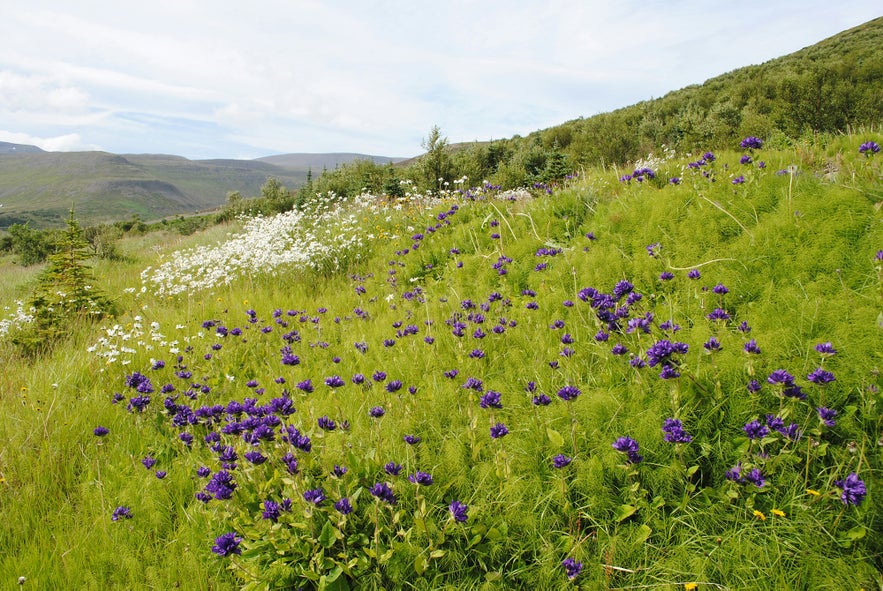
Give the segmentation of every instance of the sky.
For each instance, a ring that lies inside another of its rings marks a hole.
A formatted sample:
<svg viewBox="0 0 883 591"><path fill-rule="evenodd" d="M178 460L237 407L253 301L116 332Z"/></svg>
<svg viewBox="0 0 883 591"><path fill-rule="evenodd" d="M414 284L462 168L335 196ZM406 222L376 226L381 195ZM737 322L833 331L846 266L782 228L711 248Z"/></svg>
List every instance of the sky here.
<svg viewBox="0 0 883 591"><path fill-rule="evenodd" d="M449 142L503 139L634 104L742 67L782 56L883 15L879 0L741 0L737 2L686 0L417 0L397 1L375 0L0 0L0 141L36 145L48 151L101 150L116 153L166 153L192 158L251 158L291 152L346 152L407 158L422 153L421 142L436 124Z"/></svg>

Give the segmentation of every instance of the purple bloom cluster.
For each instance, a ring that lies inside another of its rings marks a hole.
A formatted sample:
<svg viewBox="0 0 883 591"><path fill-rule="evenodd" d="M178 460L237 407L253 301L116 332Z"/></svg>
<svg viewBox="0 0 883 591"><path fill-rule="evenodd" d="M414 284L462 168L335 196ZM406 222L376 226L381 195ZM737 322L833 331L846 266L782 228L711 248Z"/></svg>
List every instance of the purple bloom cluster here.
<svg viewBox="0 0 883 591"><path fill-rule="evenodd" d="M848 475L845 479L835 481L834 485L842 491L840 497L843 503L847 505L853 505L857 506L861 504L867 493L865 483L853 472Z"/></svg>
<svg viewBox="0 0 883 591"><path fill-rule="evenodd" d="M567 558L562 561L562 566L564 567L566 576L569 580L573 580L581 573L583 566L581 562L577 561L572 558Z"/></svg>
<svg viewBox="0 0 883 591"><path fill-rule="evenodd" d="M644 459L639 453L639 444L633 439L627 436L621 436L612 445L614 450L627 454L627 462L635 464L639 463Z"/></svg>
<svg viewBox="0 0 883 591"><path fill-rule="evenodd" d="M868 141L863 143L859 146L859 153L863 154L867 156L878 153L880 150L880 146L876 142L872 141Z"/></svg>
<svg viewBox="0 0 883 591"><path fill-rule="evenodd" d="M217 537L211 550L220 557L224 557L233 554L241 554L240 543L244 540L235 532L229 532Z"/></svg>
<svg viewBox="0 0 883 591"><path fill-rule="evenodd" d="M692 436L685 431L682 423L679 419L667 418L663 423L662 430L664 434L663 439L668 442L675 443L688 443L692 441Z"/></svg>
<svg viewBox="0 0 883 591"><path fill-rule="evenodd" d="M453 500L449 506L449 511L455 522L464 523L468 520L468 506L465 504L457 500Z"/></svg>

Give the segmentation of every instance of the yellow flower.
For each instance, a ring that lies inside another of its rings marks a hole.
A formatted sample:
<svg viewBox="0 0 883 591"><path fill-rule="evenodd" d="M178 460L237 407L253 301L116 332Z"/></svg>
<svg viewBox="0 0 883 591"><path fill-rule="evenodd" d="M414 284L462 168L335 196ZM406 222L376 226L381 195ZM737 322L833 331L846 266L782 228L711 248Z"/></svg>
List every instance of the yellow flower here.
<svg viewBox="0 0 883 591"><path fill-rule="evenodd" d="M807 488L806 493L811 495L814 496L820 496L820 492L817 491L812 489L808 489Z"/></svg>
<svg viewBox="0 0 883 591"><path fill-rule="evenodd" d="M758 518L763 521L765 521L766 517L764 513L760 511L755 509L753 512L754 516Z"/></svg>
<svg viewBox="0 0 883 591"><path fill-rule="evenodd" d="M691 582L689 583L685 583L684 586L685 591L690 591L694 590L698 588L698 584Z"/></svg>
<svg viewBox="0 0 883 591"><path fill-rule="evenodd" d="M781 517L785 517L786 513L778 509L772 509L771 513L776 516Z"/></svg>

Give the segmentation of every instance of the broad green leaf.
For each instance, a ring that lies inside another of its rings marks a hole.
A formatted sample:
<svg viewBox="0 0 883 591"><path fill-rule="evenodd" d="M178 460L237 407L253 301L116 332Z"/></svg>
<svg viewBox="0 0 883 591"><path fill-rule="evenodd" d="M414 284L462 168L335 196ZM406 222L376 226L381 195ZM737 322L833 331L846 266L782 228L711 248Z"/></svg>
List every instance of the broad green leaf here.
<svg viewBox="0 0 883 591"><path fill-rule="evenodd" d="M337 531L331 523L330 521L326 521L322 529L318 539L319 544L325 548L329 548L333 545L337 538Z"/></svg>
<svg viewBox="0 0 883 591"><path fill-rule="evenodd" d="M547 434L550 441L553 447L559 448L564 445L564 440L559 432L551 428L547 428Z"/></svg>
<svg viewBox="0 0 883 591"><path fill-rule="evenodd" d="M616 522L620 522L626 519L632 515L637 511L636 507L629 505L624 504L619 507L616 512L614 518Z"/></svg>
<svg viewBox="0 0 883 591"><path fill-rule="evenodd" d="M426 567L426 560L423 554L418 554L414 560L414 570L418 576L422 576L425 571Z"/></svg>
<svg viewBox="0 0 883 591"><path fill-rule="evenodd" d="M641 524L637 530L635 534L635 543L642 543L646 541L652 533L652 529L645 524Z"/></svg>
<svg viewBox="0 0 883 591"><path fill-rule="evenodd" d="M437 550L433 550L430 554L430 558L439 558L445 555L447 551L440 549L435 549Z"/></svg>

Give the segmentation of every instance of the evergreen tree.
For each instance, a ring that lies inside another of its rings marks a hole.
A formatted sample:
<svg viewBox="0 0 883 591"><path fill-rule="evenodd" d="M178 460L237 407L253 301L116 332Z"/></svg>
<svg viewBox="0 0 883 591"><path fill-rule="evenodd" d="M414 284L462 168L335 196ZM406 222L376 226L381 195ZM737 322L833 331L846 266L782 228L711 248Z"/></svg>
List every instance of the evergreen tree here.
<svg viewBox="0 0 883 591"><path fill-rule="evenodd" d="M29 303L34 312L34 320L29 330L13 339L28 354L36 354L48 349L65 334L70 324L80 319L97 320L113 312L112 302L95 287L91 271L85 262L88 257L89 246L71 208L66 228L61 234L56 252L48 256L48 266L39 277L37 285Z"/></svg>

